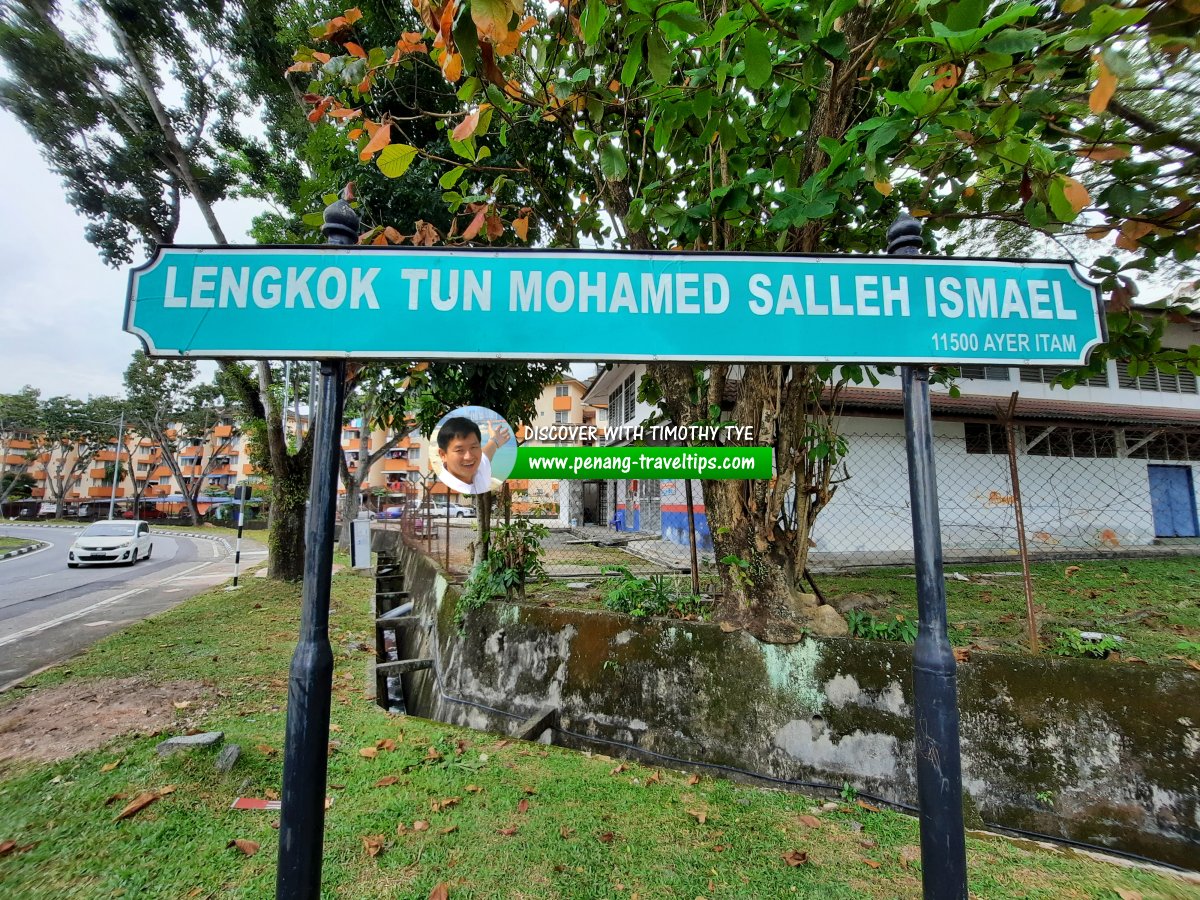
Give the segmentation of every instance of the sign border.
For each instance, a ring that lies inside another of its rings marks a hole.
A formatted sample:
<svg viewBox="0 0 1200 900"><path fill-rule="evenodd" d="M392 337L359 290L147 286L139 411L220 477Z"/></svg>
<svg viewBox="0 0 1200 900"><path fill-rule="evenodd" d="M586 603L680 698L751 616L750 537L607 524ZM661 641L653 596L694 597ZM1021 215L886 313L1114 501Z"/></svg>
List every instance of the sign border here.
<svg viewBox="0 0 1200 900"><path fill-rule="evenodd" d="M138 338L150 358L320 360L325 359L434 361L472 359L628 363L659 362L800 364L922 365L941 366L976 364L1007 366L1033 365L1082 368L1094 349L1110 339L1099 284L1082 272L1076 261L1033 258L916 256L905 254L772 253L682 250L674 251L640 251L617 248L566 249L522 247L432 247L308 244L248 245L163 244L143 263L130 269L126 294L123 331ZM257 350L190 351L156 350L150 335L134 324L134 290L140 275L155 268L169 250L244 254L299 253L323 255L433 253L499 257L513 254L549 257L627 257L648 259L677 259L681 257L740 260L755 258L767 260L833 260L877 264L892 260L929 265L953 266L974 262L1020 268L1047 266L1065 269L1075 283L1092 292L1095 303L1092 311L1099 326L1099 336L1080 349L1085 362L1065 364L1062 359L1031 357L1014 360L966 356L951 360L920 356L887 358L884 362L864 356L851 358L814 355L725 355L629 354L495 353L481 354L433 350L381 355L378 351L314 351L301 353Z"/></svg>

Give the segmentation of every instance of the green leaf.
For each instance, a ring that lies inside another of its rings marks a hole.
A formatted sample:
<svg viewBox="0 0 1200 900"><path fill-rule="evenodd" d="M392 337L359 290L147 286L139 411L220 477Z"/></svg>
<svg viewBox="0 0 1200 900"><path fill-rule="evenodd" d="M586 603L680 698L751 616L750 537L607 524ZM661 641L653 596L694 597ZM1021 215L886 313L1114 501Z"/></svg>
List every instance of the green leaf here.
<svg viewBox="0 0 1200 900"><path fill-rule="evenodd" d="M647 62L652 77L656 83L664 86L670 84L674 66L674 59L661 33L656 30L646 36Z"/></svg>
<svg viewBox="0 0 1200 900"><path fill-rule="evenodd" d="M596 44L609 15L607 4L602 0L587 0L586 4L580 19L580 25L583 38L586 44L591 46Z"/></svg>
<svg viewBox="0 0 1200 900"><path fill-rule="evenodd" d="M382 150L376 160L377 166L386 177L397 178L403 175L408 169L418 153L417 147L401 144L391 144Z"/></svg>
<svg viewBox="0 0 1200 900"><path fill-rule="evenodd" d="M643 227L645 219L644 212L645 203L643 199L639 197L632 200L629 205L629 210L625 217L625 223L628 228L635 231L639 230Z"/></svg>
<svg viewBox="0 0 1200 900"><path fill-rule="evenodd" d="M302 221L307 225L314 228L319 228L323 226L324 222L324 217L323 212L315 212L302 215Z"/></svg>
<svg viewBox="0 0 1200 900"><path fill-rule="evenodd" d="M627 162L623 153L619 146L606 141L601 147L601 154L600 158L601 170L606 179L612 181L620 181L624 180L628 172Z"/></svg>
<svg viewBox="0 0 1200 900"><path fill-rule="evenodd" d="M445 189L449 189L454 186L465 172L465 167L461 166L457 166L442 175L439 180L439 185Z"/></svg>
<svg viewBox="0 0 1200 900"><path fill-rule="evenodd" d="M771 79L772 74L771 53L766 36L758 28L750 27L746 31L743 49L746 84L753 89L759 89L766 85Z"/></svg>
<svg viewBox="0 0 1200 900"><path fill-rule="evenodd" d="M1046 39L1046 34L1040 29L1031 27L1022 29L1006 28L987 41L985 46L988 51L1001 54L1014 54L1027 52L1041 45Z"/></svg>
<svg viewBox="0 0 1200 900"><path fill-rule="evenodd" d="M635 82L643 60L644 44L644 39L640 34L628 48L628 52L621 71L620 80L625 86L631 86Z"/></svg>
<svg viewBox="0 0 1200 900"><path fill-rule="evenodd" d="M454 43L462 57L463 71L469 75L474 74L476 70L476 59L478 55L478 34L476 25L470 13L470 5L465 3L460 6L455 18L452 31Z"/></svg>
<svg viewBox="0 0 1200 900"><path fill-rule="evenodd" d="M834 59L841 59L845 57L847 50L847 46L845 38L843 34L839 32L834 32L818 39L817 45L823 53Z"/></svg>

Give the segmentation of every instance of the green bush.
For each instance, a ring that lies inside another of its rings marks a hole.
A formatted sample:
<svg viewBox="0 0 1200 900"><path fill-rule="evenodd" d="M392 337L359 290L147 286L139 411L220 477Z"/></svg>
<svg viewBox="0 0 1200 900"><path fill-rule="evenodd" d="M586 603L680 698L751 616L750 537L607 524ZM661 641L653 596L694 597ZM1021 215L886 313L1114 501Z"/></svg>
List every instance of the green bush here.
<svg viewBox="0 0 1200 900"><path fill-rule="evenodd" d="M607 609L639 618L650 616L671 616L680 618L691 615L701 616L702 602L700 597L689 592L678 591L671 580L661 575L646 577L635 576L627 566L607 566L601 569L602 574L613 576L606 583L607 589L603 603Z"/></svg>
<svg viewBox="0 0 1200 900"><path fill-rule="evenodd" d="M1051 648L1052 652L1057 655L1071 657L1104 658L1111 652L1120 650L1122 645L1111 636L1105 635L1099 640L1088 640L1083 638L1079 630L1068 629L1059 632L1058 636Z"/></svg>
<svg viewBox="0 0 1200 900"><path fill-rule="evenodd" d="M909 620L902 615L897 615L892 619L876 619L873 614L859 610L851 610L846 615L846 622L851 635L855 637L872 640L900 641L911 645L915 640L918 630L917 623Z"/></svg>

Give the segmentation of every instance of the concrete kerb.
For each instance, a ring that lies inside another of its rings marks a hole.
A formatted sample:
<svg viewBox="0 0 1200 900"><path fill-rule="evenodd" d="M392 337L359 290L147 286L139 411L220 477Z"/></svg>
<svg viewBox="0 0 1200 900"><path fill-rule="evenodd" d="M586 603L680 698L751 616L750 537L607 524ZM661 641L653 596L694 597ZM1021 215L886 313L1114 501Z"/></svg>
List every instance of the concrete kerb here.
<svg viewBox="0 0 1200 900"><path fill-rule="evenodd" d="M27 546L8 551L0 555L0 562L5 560L23 555L47 548L50 544L40 541L37 541Z"/></svg>

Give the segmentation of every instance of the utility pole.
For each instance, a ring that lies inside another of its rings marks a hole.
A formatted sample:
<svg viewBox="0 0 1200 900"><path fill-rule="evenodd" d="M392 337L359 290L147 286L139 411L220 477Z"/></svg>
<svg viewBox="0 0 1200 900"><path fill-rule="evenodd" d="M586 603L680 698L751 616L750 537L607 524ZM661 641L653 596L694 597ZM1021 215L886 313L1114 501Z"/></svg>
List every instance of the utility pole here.
<svg viewBox="0 0 1200 900"><path fill-rule="evenodd" d="M109 521L114 518L115 510L115 503L117 492L118 477L120 472L120 466L121 452L124 447L124 412L122 408L117 431L117 446L113 474L108 516Z"/></svg>

